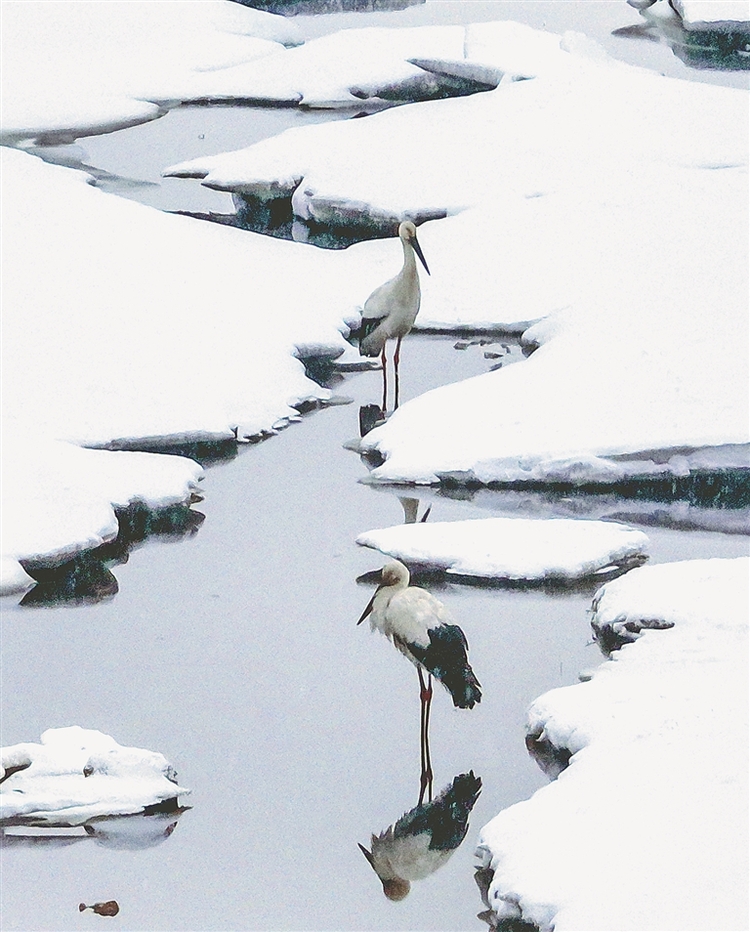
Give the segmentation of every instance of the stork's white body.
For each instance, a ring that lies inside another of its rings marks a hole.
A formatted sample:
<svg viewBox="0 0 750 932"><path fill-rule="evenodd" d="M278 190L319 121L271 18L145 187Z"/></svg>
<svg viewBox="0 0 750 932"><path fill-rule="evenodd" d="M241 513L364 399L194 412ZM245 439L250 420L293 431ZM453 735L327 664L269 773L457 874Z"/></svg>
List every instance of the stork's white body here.
<svg viewBox="0 0 750 932"><path fill-rule="evenodd" d="M415 665L419 665L413 656L404 648L404 644L414 644L426 648L430 645L429 630L447 624L455 623L446 606L425 589L408 585L409 580L408 571L405 576L401 573L391 585L384 585L377 591L373 603L370 618L371 629L379 631L391 640Z"/></svg>
<svg viewBox="0 0 750 932"><path fill-rule="evenodd" d="M403 249L403 267L396 276L374 290L365 303L363 310L360 353L369 357L381 356L383 371L383 393L382 410L384 415L387 407L387 372L386 343L394 337L397 341L394 358L395 395L394 408L399 406L399 365L401 341L411 330L420 308L421 294L415 255L419 258L429 275L429 270L417 238L415 225L410 221L400 223L398 233Z"/></svg>
<svg viewBox="0 0 750 932"><path fill-rule="evenodd" d="M376 356L381 353L388 339L400 338L408 334L412 328L420 308L421 298L421 291L415 256L416 231L414 225L404 222L399 229L399 235L403 248L403 265L401 270L396 276L374 290L365 303L363 310L363 321L379 321L377 327L362 341L361 350L366 356Z"/></svg>
<svg viewBox="0 0 750 932"><path fill-rule="evenodd" d="M382 881L400 879L406 881L420 880L429 876L445 863L453 854L452 850L430 849L431 835L427 832L399 837L394 835L394 827L392 826L378 836L372 835L371 842L372 866Z"/></svg>

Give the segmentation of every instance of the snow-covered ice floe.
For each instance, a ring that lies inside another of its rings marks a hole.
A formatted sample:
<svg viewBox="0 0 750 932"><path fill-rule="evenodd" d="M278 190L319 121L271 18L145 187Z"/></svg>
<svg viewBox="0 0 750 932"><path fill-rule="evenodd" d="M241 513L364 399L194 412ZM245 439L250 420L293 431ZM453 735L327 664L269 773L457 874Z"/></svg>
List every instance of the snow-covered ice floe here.
<svg viewBox="0 0 750 932"><path fill-rule="evenodd" d="M669 0L669 6L680 18L685 29L700 31L735 28L743 26L747 29L750 25L750 4L745 0ZM658 0L628 0L629 4L638 9L646 9L655 4Z"/></svg>
<svg viewBox="0 0 750 932"><path fill-rule="evenodd" d="M175 771L162 754L137 748L120 746L113 738L98 731L71 726L49 729L42 734L40 744L24 743L2 748L0 774L0 825L77 826L94 819L112 816L121 816L178 807L178 799L191 791L178 785Z"/></svg>
<svg viewBox="0 0 750 932"><path fill-rule="evenodd" d="M116 510L137 502L153 510L190 501L196 491L204 470L196 463L183 457L132 452L114 452L84 449L68 443L15 435L12 429L4 431L2 465L4 491L2 520L3 554L0 570L0 594L24 591L35 584L19 563L53 565L66 561L81 551L92 549L117 537L119 527Z"/></svg>
<svg viewBox="0 0 750 932"><path fill-rule="evenodd" d="M595 599L594 626L625 626L634 638L597 669L589 682L553 690L535 701L529 712L527 742L543 761L569 762L556 780L529 799L502 812L481 830L478 849L484 867L494 872L488 902L500 919L521 919L543 930L745 929L748 921L747 648L750 559L704 560L639 568L600 589Z"/></svg>
<svg viewBox="0 0 750 932"><path fill-rule="evenodd" d="M545 581L567 582L615 570L645 560L648 550L648 537L640 531L617 523L561 519L488 518L463 521L407 524L366 532L356 538L358 544L379 550L408 564L443 571L450 575L499 580L540 582Z"/></svg>
<svg viewBox="0 0 750 932"><path fill-rule="evenodd" d="M243 96L243 70L248 63L302 42L298 29L284 18L221 0L204 0L200 3L109 0L106 4L90 3L53 4L31 0L23 3L8 3L3 6L3 107L1 137L6 145L35 140L65 142L83 136L106 132L155 119L180 102Z"/></svg>

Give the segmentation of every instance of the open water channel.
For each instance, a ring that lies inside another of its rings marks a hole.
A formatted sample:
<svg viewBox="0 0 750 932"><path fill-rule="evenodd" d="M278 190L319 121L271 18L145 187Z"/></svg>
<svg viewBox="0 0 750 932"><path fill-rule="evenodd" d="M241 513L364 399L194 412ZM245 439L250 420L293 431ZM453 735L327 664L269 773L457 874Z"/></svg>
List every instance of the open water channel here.
<svg viewBox="0 0 750 932"><path fill-rule="evenodd" d="M481 824L548 781L524 749L524 718L528 703L547 689L577 682L578 672L602 660L591 640L587 613L595 585L569 590L483 588L449 584L432 586L465 630L485 697L473 711L458 712L438 685L433 703L431 732L436 791L470 769L483 781L466 840L449 861L398 903L389 902L359 848L416 804L419 793L419 702L417 676L386 640L355 624L373 589L356 577L383 564L383 557L353 544L359 532L403 522L405 491L366 485L367 468L343 443L358 435L358 407L379 400L380 372L348 374L335 388L352 401L313 412L278 436L210 465L204 483L205 500L192 508L206 517L180 522L192 532L151 537L113 566L108 598L86 604L20 605L17 598L2 600L2 743L35 741L46 728L77 724L111 734L119 743L162 751L177 769L181 785L192 788L186 812L144 819L142 828L90 834L73 831L42 839L25 830L6 836L2 854L2 927L7 930L92 928L172 930L363 929L482 929L482 904L474 877L473 845ZM243 108L183 108L152 124L84 142L87 163L137 182L122 182L132 196L172 209L217 210L216 202L196 203L198 185L170 179L157 189L161 167L205 152L236 148L314 116ZM623 515L644 526L651 540L651 562L747 554L741 511L723 512L689 504L522 492L420 490L420 510L432 503L431 520L507 515ZM456 349L456 338L412 335L402 354L402 399L496 365L484 352L505 350L476 343ZM113 920L78 911L78 903L117 899L121 911ZM524 364L517 348L511 346L505 364Z"/></svg>

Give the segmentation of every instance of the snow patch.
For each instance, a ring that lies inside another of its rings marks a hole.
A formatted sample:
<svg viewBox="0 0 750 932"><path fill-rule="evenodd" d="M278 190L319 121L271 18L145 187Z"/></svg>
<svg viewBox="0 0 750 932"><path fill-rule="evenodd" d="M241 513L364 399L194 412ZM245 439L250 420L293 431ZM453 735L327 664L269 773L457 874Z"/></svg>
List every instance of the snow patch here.
<svg viewBox="0 0 750 932"><path fill-rule="evenodd" d="M481 830L478 854L494 874L488 900L499 918L534 922L543 932L588 929L744 928L748 920L747 647L750 559L704 560L640 568L604 586L595 599L594 624L603 625L616 618L661 620L663 630L646 630L596 670L589 682L550 691L531 705L527 727L530 738L571 754L569 765L553 783L535 793L531 799L506 809ZM711 890L711 897L695 896L699 890Z"/></svg>
<svg viewBox="0 0 750 932"><path fill-rule="evenodd" d="M0 772L0 825L77 826L96 818L134 814L170 801L191 792L178 784L175 771L162 754L118 744L113 738L98 731L72 726L49 729L42 734L40 744L27 743L3 748Z"/></svg>
<svg viewBox="0 0 750 932"><path fill-rule="evenodd" d="M358 544L374 548L408 563L440 569L449 574L494 579L540 581L546 580L571 581L644 559L648 549L648 539L644 533L620 524L594 521L489 518L463 521L408 524L364 533L355 539Z"/></svg>

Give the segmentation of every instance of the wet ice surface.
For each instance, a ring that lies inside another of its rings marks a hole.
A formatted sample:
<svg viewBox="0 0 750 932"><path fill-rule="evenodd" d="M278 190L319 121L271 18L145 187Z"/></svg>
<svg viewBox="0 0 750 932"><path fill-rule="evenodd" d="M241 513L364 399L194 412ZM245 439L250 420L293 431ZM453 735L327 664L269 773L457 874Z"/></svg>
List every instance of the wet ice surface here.
<svg viewBox="0 0 750 932"><path fill-rule="evenodd" d="M31 610L3 600L3 743L35 740L45 728L75 723L113 735L119 743L152 748L166 755L192 793L189 810L162 844L134 851L104 847L91 836L64 847L15 844L3 852L2 920L5 929L84 928L90 914L78 914L78 903L117 899L122 929L484 929L475 916L483 908L473 877L473 848L479 828L497 813L548 782L524 750L523 729L527 705L547 689L576 682L579 671L600 661L599 650L588 645L590 592L499 591L449 584L435 589L466 632L485 698L472 712L459 713L441 689L433 700L431 735L436 791L470 768L484 782L465 841L445 866L422 882L400 904L386 901L377 878L358 849L417 803L419 788L419 696L415 670L383 639L355 624L373 589L354 580L383 563L382 558L353 544L361 529L398 523L404 514L397 490L370 487L356 481L367 474L358 457L341 446L357 433L357 406L378 399L380 372L351 375L338 389L356 401L315 413L268 442L241 450L237 458L207 472L201 531L178 545L150 545L132 553L128 563L112 568L121 589L113 600L88 607ZM419 336L404 342L401 382L406 398L445 380L484 371L486 346L457 351L451 338ZM698 556L734 556L747 552L746 537L648 528L654 562ZM474 504L424 490L421 509L431 500L436 521L490 516L492 493L484 491ZM514 504L505 492L496 499L506 511Z"/></svg>

